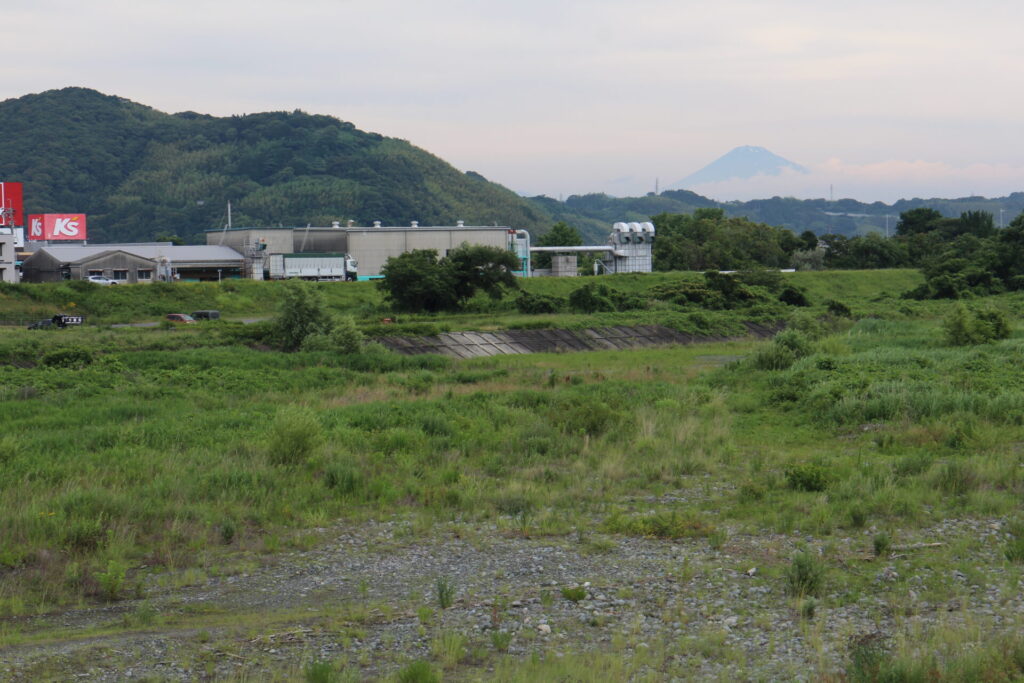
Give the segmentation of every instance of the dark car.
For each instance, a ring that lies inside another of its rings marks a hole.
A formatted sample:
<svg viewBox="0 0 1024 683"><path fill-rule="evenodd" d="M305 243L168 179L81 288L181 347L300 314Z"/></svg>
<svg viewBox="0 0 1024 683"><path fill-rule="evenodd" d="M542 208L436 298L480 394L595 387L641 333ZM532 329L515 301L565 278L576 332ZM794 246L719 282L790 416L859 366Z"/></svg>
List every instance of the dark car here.
<svg viewBox="0 0 1024 683"><path fill-rule="evenodd" d="M83 322L83 316L74 316L62 314L57 314L48 319L40 320L29 325L27 329L50 329L54 327L62 329L69 326L81 325Z"/></svg>
<svg viewBox="0 0 1024 683"><path fill-rule="evenodd" d="M192 312L192 317L196 320L218 320L220 317L220 312L217 310L200 310Z"/></svg>

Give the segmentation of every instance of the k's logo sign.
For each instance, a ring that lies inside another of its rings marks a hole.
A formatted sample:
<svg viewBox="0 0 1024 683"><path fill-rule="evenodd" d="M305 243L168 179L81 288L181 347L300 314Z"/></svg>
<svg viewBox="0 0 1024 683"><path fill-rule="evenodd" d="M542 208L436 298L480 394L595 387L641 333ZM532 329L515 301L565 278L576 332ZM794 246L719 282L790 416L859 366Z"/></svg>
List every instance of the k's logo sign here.
<svg viewBox="0 0 1024 683"><path fill-rule="evenodd" d="M79 238L80 228L80 224L77 217L56 218L54 221L51 239L56 239L62 236L71 239L75 239Z"/></svg>
<svg viewBox="0 0 1024 683"><path fill-rule="evenodd" d="M87 239L86 215L82 214L42 214L42 215L29 215L29 239L38 240L83 240Z"/></svg>

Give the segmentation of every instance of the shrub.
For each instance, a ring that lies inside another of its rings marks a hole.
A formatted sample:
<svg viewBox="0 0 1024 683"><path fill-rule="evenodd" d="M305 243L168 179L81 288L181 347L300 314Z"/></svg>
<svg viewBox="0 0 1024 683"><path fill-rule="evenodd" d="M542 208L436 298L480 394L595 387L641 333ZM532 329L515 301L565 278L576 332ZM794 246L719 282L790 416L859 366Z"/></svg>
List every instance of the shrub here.
<svg viewBox="0 0 1024 683"><path fill-rule="evenodd" d="M795 465L786 469L785 476L787 483L791 488L802 491L813 492L825 491L829 482L829 474L823 465L815 463L805 463L807 464Z"/></svg>
<svg viewBox="0 0 1024 683"><path fill-rule="evenodd" d="M519 294L515 301L515 306L520 313L527 314L546 314L555 313L562 309L566 303L563 298L551 296L531 293L524 291Z"/></svg>
<svg viewBox="0 0 1024 683"><path fill-rule="evenodd" d="M807 335L797 330L786 329L780 332L773 338L773 343L792 352L796 358L801 358L810 354L812 350L810 341Z"/></svg>
<svg viewBox="0 0 1024 683"><path fill-rule="evenodd" d="M88 365L93 362L93 353L87 349L75 347L61 349L56 349L43 355L41 362L45 367L70 368L80 368Z"/></svg>
<svg viewBox="0 0 1024 683"><path fill-rule="evenodd" d="M1008 321L1005 314L995 309L973 312L959 302L944 319L942 324L944 343L950 346L963 346L987 343L1000 339L1008 338L1010 333Z"/></svg>
<svg viewBox="0 0 1024 683"><path fill-rule="evenodd" d="M803 307L808 307L810 303L804 292L797 288L791 285L785 287L778 296L779 301L790 306Z"/></svg>
<svg viewBox="0 0 1024 683"><path fill-rule="evenodd" d="M809 552L802 552L794 556L789 567L784 572L787 593L795 597L818 596L823 590L826 570L824 566L819 559Z"/></svg>
<svg viewBox="0 0 1024 683"><path fill-rule="evenodd" d="M278 411L271 428L271 432L268 444L268 456L271 463L279 465L296 465L307 461L316 451L323 441L323 431L316 415L308 409L298 406L286 406Z"/></svg>
<svg viewBox="0 0 1024 683"><path fill-rule="evenodd" d="M346 354L352 354L360 351L365 341L365 337L356 325L351 316L343 316L333 323L330 331L310 334L302 341L301 348L305 351L317 351L338 352Z"/></svg>
<svg viewBox="0 0 1024 683"><path fill-rule="evenodd" d="M789 349L773 344L762 344L750 359L755 369L773 371L788 369L796 360L796 356Z"/></svg>
<svg viewBox="0 0 1024 683"><path fill-rule="evenodd" d="M326 334L331 331L332 321L326 310L321 293L311 285L299 280L290 280L285 283L283 296L275 326L274 334L279 345L286 351L293 351L299 349L307 337L314 334Z"/></svg>
<svg viewBox="0 0 1024 683"><path fill-rule="evenodd" d="M830 299L826 303L827 309L830 314L836 317L851 318L852 316L852 311L847 305L839 301Z"/></svg>
<svg viewBox="0 0 1024 683"><path fill-rule="evenodd" d="M739 271L734 274L735 279L744 284L750 286L757 286L762 287L772 292L780 292L785 286L785 282L782 273L777 270L761 269Z"/></svg>
<svg viewBox="0 0 1024 683"><path fill-rule="evenodd" d="M614 312L616 308L612 298L611 290L606 286L602 284L591 282L575 290L569 295L568 302L572 311L581 313Z"/></svg>

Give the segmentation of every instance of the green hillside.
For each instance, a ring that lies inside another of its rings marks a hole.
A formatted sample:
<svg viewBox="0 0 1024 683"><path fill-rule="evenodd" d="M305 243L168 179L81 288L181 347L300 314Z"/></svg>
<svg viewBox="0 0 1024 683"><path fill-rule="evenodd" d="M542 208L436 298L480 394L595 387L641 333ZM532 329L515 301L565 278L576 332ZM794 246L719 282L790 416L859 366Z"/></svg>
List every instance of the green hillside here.
<svg viewBox="0 0 1024 683"><path fill-rule="evenodd" d="M955 218L968 211L984 211L995 215L997 226L1001 214L1006 223L1024 211L1024 192L1016 192L1001 198L968 197L955 199L902 199L890 205L881 202L865 203L850 199L827 200L823 199L802 200L790 197L776 197L748 201L718 202L689 191L679 190L637 197L614 197L604 194L573 195L562 201L543 196L530 198L538 208L578 229L588 243L604 243L611 224L616 221L645 221L660 213L689 214L699 208L713 207L722 208L729 217L746 218L754 222L786 228L797 234L810 230L819 235L836 234L850 237L875 232L884 233L887 225L892 235L901 213L918 208L931 208L950 218Z"/></svg>
<svg viewBox="0 0 1024 683"><path fill-rule="evenodd" d="M361 131L337 118L295 112L275 112L220 118L188 112L170 115L124 99L81 88L67 88L0 102L0 179L25 182L26 211L34 212L87 212L91 240L98 241L149 240L164 232L199 242L203 230L218 227L226 220L226 203L231 200L235 225L324 225L334 220L404 224L416 219L424 224L451 224L460 219L470 224L500 224L536 230L547 228L552 221L541 208L473 172L464 173L408 142Z"/></svg>

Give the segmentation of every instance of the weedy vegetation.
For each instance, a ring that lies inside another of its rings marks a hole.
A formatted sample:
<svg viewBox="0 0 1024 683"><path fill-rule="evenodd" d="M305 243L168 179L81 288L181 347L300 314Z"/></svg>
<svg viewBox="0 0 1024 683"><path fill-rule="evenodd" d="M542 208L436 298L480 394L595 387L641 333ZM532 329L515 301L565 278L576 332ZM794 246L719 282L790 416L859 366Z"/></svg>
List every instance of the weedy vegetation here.
<svg viewBox="0 0 1024 683"><path fill-rule="evenodd" d="M234 556L249 560L316 546L316 530L335 524L416 519L406 533L431 535L440 524L524 541L562 543L598 560L633 542L707 549L722 557L765 538L755 574L786 613L812 630L835 609L878 597L888 622L919 609L910 592L945 614L970 588L973 554L983 551L1006 571L1008 586L1024 559L1024 448L1024 343L1019 324L1024 296L1014 292L969 302L900 299L921 277L909 271L786 274L789 291L757 276L737 284L695 274L610 277L579 295L580 282L536 281L501 299L472 297L453 315L406 315L383 325L380 293L363 283L310 287L318 296L298 302L329 312L331 324L317 327L298 315L285 335L278 319L245 326L225 320L175 329L120 329L93 325L55 332L8 329L0 339L0 397L5 427L0 444L0 642L17 643L16 617L145 596L147 578L170 575L192 582ZM425 633L419 661L391 661L383 668L398 681L489 676L499 680L587 680L700 675L699 663L740 657L716 625L713 637L624 645L597 653L564 651L548 657L536 632L496 630L475 644L448 623L470 591L444 575L418 588L432 605L406 616ZM371 340L382 335L462 330L660 324L694 334L743 337L745 322L786 323L772 341L747 338L671 348L458 359L393 354ZM953 621L934 632L854 643L837 659L821 658L819 676L833 680L1011 680L1024 674L1020 636L998 641L995 628ZM48 315L74 301L96 324L201 307L271 317L282 303L304 296L277 283L95 288L65 285L4 287L0 301L13 315ZM968 521L993 532L971 547L925 536L947 520ZM587 595L567 588L537 588L538 610L570 609ZM306 659L296 676L329 681L340 671L335 664ZM723 580L701 568L673 574L679 585ZM894 563L892 585L875 576L889 562ZM132 625L164 624L138 611ZM945 577L908 585L913 574ZM354 654L348 669L371 671ZM903 540L925 534L922 549Z"/></svg>

